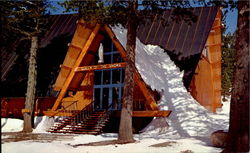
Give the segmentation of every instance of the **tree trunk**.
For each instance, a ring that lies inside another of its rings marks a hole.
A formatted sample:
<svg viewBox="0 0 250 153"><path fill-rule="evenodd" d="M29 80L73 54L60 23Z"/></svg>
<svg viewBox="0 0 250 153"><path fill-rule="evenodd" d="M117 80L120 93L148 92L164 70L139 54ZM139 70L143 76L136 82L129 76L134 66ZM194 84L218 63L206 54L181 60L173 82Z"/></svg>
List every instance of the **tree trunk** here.
<svg viewBox="0 0 250 153"><path fill-rule="evenodd" d="M239 1L238 6L238 20L236 42L236 62L234 74L233 88L232 93L230 113L229 137L227 145L223 152L227 153L228 152L249 152L249 20L250 18L249 13L250 13L249 9L250 4L249 1Z"/></svg>
<svg viewBox="0 0 250 153"><path fill-rule="evenodd" d="M23 132L32 132L33 119L34 107L35 100L36 82L37 73L36 68L36 60L38 45L38 37L36 36L32 36L31 40L31 44L29 62L29 70L28 77L27 90L25 104L25 112L23 112L24 119L24 123Z"/></svg>
<svg viewBox="0 0 250 153"><path fill-rule="evenodd" d="M134 86L135 58L136 37L136 31L137 27L136 20L135 16L136 16L135 12L137 8L137 1L135 0L131 0L130 3L130 10L131 12L128 18L128 22L127 29L128 29L127 34L126 55L126 60L127 64L125 70L125 77L124 81L125 87L124 85L123 101L121 115L119 130L118 139L121 143L128 143L136 141L133 138L132 121L133 101Z"/></svg>

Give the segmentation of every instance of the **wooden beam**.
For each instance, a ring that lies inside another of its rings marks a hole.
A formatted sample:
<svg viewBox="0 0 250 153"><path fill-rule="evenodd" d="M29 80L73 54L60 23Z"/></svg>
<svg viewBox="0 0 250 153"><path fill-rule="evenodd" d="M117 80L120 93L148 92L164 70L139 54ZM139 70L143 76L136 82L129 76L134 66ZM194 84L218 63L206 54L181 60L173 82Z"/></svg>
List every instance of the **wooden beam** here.
<svg viewBox="0 0 250 153"><path fill-rule="evenodd" d="M77 20L76 23L78 25L80 25L84 27L85 25L86 27L86 23L81 20Z"/></svg>
<svg viewBox="0 0 250 153"><path fill-rule="evenodd" d="M223 27L222 25L217 25L219 26L214 26L213 25L212 30L224 28Z"/></svg>
<svg viewBox="0 0 250 153"><path fill-rule="evenodd" d="M135 81L138 85L146 99L148 103L146 104L153 110L159 110L155 100L154 99L151 94L148 90L146 85L145 82L144 82L136 68L135 69ZM112 41L121 55L124 61L126 61L126 52L124 48L116 37L112 30L109 26L105 25L104 27L106 31L110 37Z"/></svg>
<svg viewBox="0 0 250 153"><path fill-rule="evenodd" d="M78 67L75 69L75 72L84 71L91 71L95 70L110 69L119 68L123 68L127 65L126 64L125 62L121 63L108 64L96 65L92 65L88 66Z"/></svg>
<svg viewBox="0 0 250 153"><path fill-rule="evenodd" d="M24 113L30 113L31 112L30 109L22 109L21 112Z"/></svg>
<svg viewBox="0 0 250 153"><path fill-rule="evenodd" d="M201 56L202 58L203 59L209 63L210 64L211 64L208 58L209 57L207 57L202 54Z"/></svg>
<svg viewBox="0 0 250 153"><path fill-rule="evenodd" d="M91 44L98 33L99 29L100 29L100 25L98 24L97 24L92 32L83 48L74 65L72 68L71 73L70 71L69 75L65 81L63 86L57 98L53 107L52 108L53 111L55 111L58 107L61 101L65 95L70 84L75 74L75 71L72 71L76 68L79 67L83 59L87 53L88 50Z"/></svg>
<svg viewBox="0 0 250 153"><path fill-rule="evenodd" d="M163 110L159 111L133 111L132 113L132 117L168 117L171 113L173 111L167 110ZM116 117L120 117L121 115L121 111L115 111L115 115Z"/></svg>
<svg viewBox="0 0 250 153"><path fill-rule="evenodd" d="M82 48L73 44L69 43L68 42L68 47L70 47L74 48L78 50L82 50Z"/></svg>
<svg viewBox="0 0 250 153"><path fill-rule="evenodd" d="M50 117L57 116L72 116L73 114L74 113L66 112L52 111L43 111L43 114Z"/></svg>
<svg viewBox="0 0 250 153"><path fill-rule="evenodd" d="M204 47L209 47L218 46L222 46L224 44L222 43L218 43L214 44L208 44Z"/></svg>
<svg viewBox="0 0 250 153"><path fill-rule="evenodd" d="M112 30L111 29L108 25L105 25L104 27L106 31L110 37L112 41L121 55L121 57L122 57L125 62L126 60L126 51L125 50L119 41L116 37Z"/></svg>
<svg viewBox="0 0 250 153"><path fill-rule="evenodd" d="M159 110L155 100L152 96L147 87L147 86L141 77L138 71L136 71L135 75L134 73L135 77L135 81L141 90L143 94L146 99L148 107L152 109L153 110Z"/></svg>
<svg viewBox="0 0 250 153"><path fill-rule="evenodd" d="M71 70L73 69L69 67L61 64L60 67L62 69Z"/></svg>

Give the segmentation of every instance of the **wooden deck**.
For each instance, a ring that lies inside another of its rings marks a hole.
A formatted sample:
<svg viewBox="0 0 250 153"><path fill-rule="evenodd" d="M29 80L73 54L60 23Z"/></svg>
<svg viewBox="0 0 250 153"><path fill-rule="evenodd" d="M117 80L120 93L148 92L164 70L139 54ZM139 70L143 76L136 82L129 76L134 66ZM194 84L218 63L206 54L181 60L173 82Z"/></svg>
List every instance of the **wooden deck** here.
<svg viewBox="0 0 250 153"><path fill-rule="evenodd" d="M133 111L132 116L133 117L168 117L171 113L173 111L168 110L164 110L154 111L149 110L147 111ZM67 112L51 111L44 111L43 113L47 116L71 116L75 113ZM121 115L121 111L114 111L116 117L120 117Z"/></svg>

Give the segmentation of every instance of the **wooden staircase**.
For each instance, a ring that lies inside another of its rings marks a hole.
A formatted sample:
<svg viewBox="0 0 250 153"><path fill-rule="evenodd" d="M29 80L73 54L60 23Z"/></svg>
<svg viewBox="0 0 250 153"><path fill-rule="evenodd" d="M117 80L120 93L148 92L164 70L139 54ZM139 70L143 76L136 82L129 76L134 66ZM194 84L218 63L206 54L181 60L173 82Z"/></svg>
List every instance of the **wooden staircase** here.
<svg viewBox="0 0 250 153"><path fill-rule="evenodd" d="M101 134L103 129L106 125L107 124L112 113L112 111L106 110L96 110L90 111L89 108L87 109L85 109L77 113L70 117L65 117L54 124L48 131L48 132L55 133L63 133L82 134L89 134L96 135Z"/></svg>

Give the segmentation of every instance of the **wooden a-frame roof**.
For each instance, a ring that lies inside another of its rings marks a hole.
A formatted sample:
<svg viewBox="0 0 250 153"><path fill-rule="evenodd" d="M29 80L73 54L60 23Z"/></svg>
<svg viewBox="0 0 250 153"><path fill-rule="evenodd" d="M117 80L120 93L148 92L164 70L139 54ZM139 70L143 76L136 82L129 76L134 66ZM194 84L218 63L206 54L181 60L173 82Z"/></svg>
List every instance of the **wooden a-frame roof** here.
<svg viewBox="0 0 250 153"><path fill-rule="evenodd" d="M85 24L83 20L79 20L77 23L77 28L70 44L68 44L69 48L63 63L55 84L54 86L54 90L59 91L59 94L51 111L56 111L61 103L66 94L68 90L77 90L85 78L86 72L95 70L99 69L118 68L125 67L126 63L120 63L97 65L90 65L94 59L94 54L98 49L101 42L103 38L103 32L107 33L119 52L124 61L126 61L126 52L124 48L118 40L110 27L106 25L102 26L98 24L94 25L89 25ZM149 90L147 86L144 82L139 73L135 67L135 72L134 76L135 78L135 82L139 87L146 100L146 105L147 109L154 111L159 110L155 100Z"/></svg>
<svg viewBox="0 0 250 153"><path fill-rule="evenodd" d="M180 24L169 19L173 10L166 10L163 15L164 18L169 21L169 26L164 26L160 23L161 21L156 18L152 21L146 22L148 24L139 26L137 34L138 38L145 44L152 44L160 46L165 49L165 50L179 67L184 71L184 84L188 85L190 81L197 65L202 51L205 45L207 38L216 16L218 9L217 7L203 7L199 8L195 8L193 12L197 17L197 22L189 25L183 21ZM73 15L63 15L61 16L53 16L54 23L52 24L51 28L40 43L40 46L45 46L56 36L71 34L75 31L72 41L69 45L68 51L54 86L54 90L59 91L59 94L55 103L52 109L52 112L56 110L69 89L72 90L77 89L83 80L86 73L78 73L81 71L85 71L89 69L83 66L89 66L93 60L93 53L97 51L102 40L103 36L100 31L107 33L125 61L126 50L117 39L111 28L106 24L103 28L99 25L86 25L82 19L77 21L77 17ZM149 92L138 71L136 71L135 80L146 98L147 104L151 110L158 110L157 104ZM125 64L120 63L115 67L124 67ZM102 68L97 66L92 69L98 68ZM115 65L108 65L111 67Z"/></svg>
<svg viewBox="0 0 250 153"><path fill-rule="evenodd" d="M170 57L176 64L181 70L184 70L184 85L188 88L194 72L200 58L201 53L204 47L217 13L218 13L219 9L218 7L198 7L193 9L193 14L197 17L197 21L189 25L186 21L176 22L170 18L172 17L173 10L166 10L163 14L163 18L168 21L168 26L161 24L161 20L159 20L155 17L154 21L149 21L144 24L139 25L137 32L137 37L145 44L151 44L160 46L168 53ZM69 14L67 15L52 15L49 20L51 24L50 28L46 34L43 38L40 43L40 47L44 47L50 43L54 38L59 37L63 35L69 36L73 35L73 34L76 29L76 22L78 18L76 14Z"/></svg>

